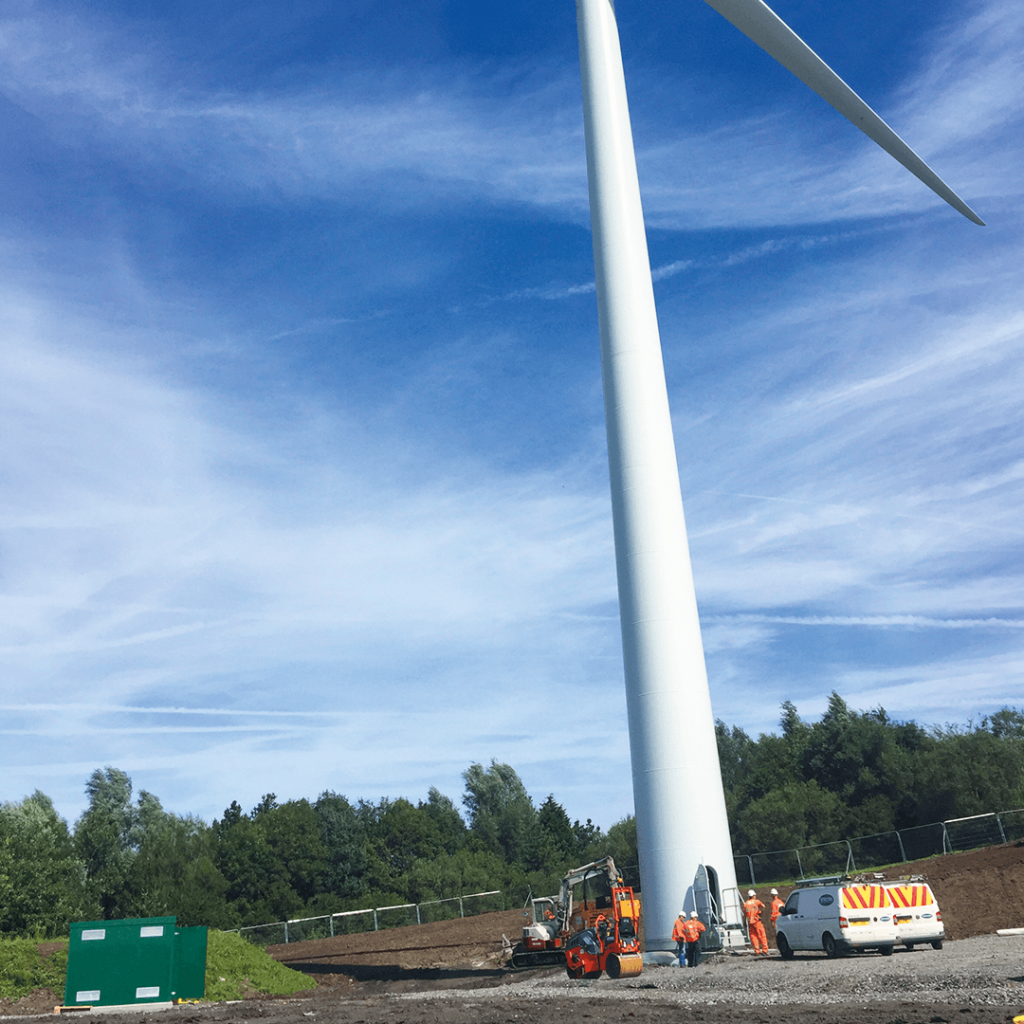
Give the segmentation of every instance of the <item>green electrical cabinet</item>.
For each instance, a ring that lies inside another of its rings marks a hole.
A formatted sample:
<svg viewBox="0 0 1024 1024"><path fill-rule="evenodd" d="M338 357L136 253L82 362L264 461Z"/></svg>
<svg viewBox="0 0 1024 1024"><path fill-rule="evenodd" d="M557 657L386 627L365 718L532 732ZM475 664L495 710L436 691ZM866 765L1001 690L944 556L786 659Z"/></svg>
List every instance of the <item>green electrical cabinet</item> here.
<svg viewBox="0 0 1024 1024"><path fill-rule="evenodd" d="M198 999L204 995L207 931L205 927L177 928L175 916L153 918L73 923L71 928L65 999L66 1006L85 1005L104 1006L169 1002L176 999Z"/></svg>

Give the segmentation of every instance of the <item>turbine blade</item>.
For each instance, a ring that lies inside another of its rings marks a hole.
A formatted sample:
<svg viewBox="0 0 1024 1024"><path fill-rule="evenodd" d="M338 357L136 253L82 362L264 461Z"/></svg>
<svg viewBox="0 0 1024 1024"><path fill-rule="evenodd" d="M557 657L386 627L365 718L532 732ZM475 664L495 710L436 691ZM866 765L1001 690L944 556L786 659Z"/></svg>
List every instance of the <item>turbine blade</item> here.
<svg viewBox="0 0 1024 1024"><path fill-rule="evenodd" d="M830 104L954 208L976 224L984 225L984 221L794 32L761 0L704 0L713 8Z"/></svg>

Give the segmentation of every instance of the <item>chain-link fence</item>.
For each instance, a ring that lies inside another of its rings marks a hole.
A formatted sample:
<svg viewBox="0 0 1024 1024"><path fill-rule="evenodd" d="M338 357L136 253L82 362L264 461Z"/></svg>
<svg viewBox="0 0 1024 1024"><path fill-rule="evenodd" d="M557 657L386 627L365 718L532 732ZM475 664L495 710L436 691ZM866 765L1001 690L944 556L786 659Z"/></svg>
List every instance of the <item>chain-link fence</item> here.
<svg viewBox="0 0 1024 1024"><path fill-rule="evenodd" d="M806 847L741 855L735 858L737 878L740 885L757 885L757 879L805 878L831 874L850 873L866 867L910 861L941 854L1018 841L1024 836L1024 808L990 813Z"/></svg>

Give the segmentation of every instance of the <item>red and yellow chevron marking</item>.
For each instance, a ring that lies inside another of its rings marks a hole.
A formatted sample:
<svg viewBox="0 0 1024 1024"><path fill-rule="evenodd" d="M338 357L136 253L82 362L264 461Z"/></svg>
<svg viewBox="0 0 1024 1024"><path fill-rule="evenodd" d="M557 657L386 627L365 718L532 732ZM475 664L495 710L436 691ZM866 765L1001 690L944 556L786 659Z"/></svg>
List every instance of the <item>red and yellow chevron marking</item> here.
<svg viewBox="0 0 1024 1024"><path fill-rule="evenodd" d="M870 885L843 888L843 908L857 910L880 909L891 906L886 891L882 886Z"/></svg>
<svg viewBox="0 0 1024 1024"><path fill-rule="evenodd" d="M915 908L933 903L934 899L929 887L925 885L899 885L888 887L888 893L894 907L901 908Z"/></svg>

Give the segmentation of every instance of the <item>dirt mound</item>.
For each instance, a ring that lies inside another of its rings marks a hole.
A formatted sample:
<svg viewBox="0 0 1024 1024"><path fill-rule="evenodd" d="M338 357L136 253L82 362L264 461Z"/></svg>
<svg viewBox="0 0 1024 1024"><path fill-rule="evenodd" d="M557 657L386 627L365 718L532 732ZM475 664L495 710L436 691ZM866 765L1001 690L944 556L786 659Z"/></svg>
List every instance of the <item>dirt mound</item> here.
<svg viewBox="0 0 1024 1024"><path fill-rule="evenodd" d="M999 929L1024 927L1024 845L1019 843L923 860L889 871L890 877L910 873L921 873L927 877L942 911L947 937L959 939L992 933Z"/></svg>
<svg viewBox="0 0 1024 1024"><path fill-rule="evenodd" d="M313 976L320 986L345 989L386 986L388 991L416 990L437 985L445 988L482 987L513 983L520 975L511 975L503 968L502 935L515 942L522 930L523 912L514 910L430 924L268 947L269 954L294 969ZM1002 928L1024 927L1024 843L946 855L886 869L889 878L920 873L928 878L942 911L947 937L953 940L988 934ZM784 899L790 889L779 887Z"/></svg>

